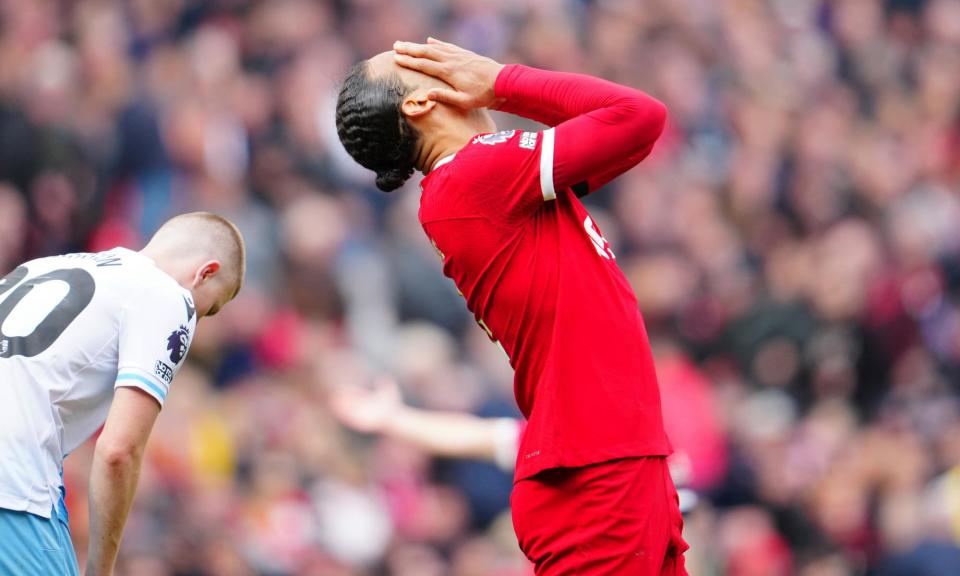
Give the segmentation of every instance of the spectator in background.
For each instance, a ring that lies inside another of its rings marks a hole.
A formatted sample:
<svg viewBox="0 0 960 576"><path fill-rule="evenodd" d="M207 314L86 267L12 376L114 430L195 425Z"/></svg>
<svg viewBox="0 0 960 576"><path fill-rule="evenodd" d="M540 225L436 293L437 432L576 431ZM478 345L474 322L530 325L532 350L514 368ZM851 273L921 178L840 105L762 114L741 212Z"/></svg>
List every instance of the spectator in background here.
<svg viewBox="0 0 960 576"><path fill-rule="evenodd" d="M17 190L8 184L0 184L0 238L5 239L0 248L0 270L7 271L12 270L19 262L19 257L23 253L28 223L25 202Z"/></svg>
<svg viewBox="0 0 960 576"><path fill-rule="evenodd" d="M505 471L512 473L516 463L519 440L525 425L521 419L507 417L487 418L466 413L423 410L405 404L397 383L389 378L381 378L369 389L358 386L342 386L331 391L330 408L333 415L346 426L358 432L381 435L407 443L431 455L442 458L469 459L488 461ZM671 472L678 487L683 486L690 473L691 457L682 451L670 458ZM681 512L686 513L695 505L697 498L692 491L678 488Z"/></svg>

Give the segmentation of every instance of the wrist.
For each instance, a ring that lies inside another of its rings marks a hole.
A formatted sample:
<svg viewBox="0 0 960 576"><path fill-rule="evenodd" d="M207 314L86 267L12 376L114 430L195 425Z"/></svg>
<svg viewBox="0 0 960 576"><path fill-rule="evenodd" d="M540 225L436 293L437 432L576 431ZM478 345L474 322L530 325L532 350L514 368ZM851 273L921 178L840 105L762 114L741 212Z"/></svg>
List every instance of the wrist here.
<svg viewBox="0 0 960 576"><path fill-rule="evenodd" d="M516 64L504 65L500 64L496 74L493 86L493 103L489 108L497 110L511 99L512 86L515 81L515 76L520 66Z"/></svg>

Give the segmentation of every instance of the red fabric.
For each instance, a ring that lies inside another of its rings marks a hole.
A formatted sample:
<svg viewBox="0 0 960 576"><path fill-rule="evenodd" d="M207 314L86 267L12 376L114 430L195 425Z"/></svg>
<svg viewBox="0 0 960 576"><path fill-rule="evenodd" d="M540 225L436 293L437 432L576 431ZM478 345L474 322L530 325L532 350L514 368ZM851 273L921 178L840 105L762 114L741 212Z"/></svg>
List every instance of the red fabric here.
<svg viewBox="0 0 960 576"><path fill-rule="evenodd" d="M498 109L556 127L557 142L554 178L557 189L587 181L589 191L595 190L637 164L647 156L662 133L666 122L666 109L662 103L642 92L593 77L568 73L548 72L520 65L505 66L495 84L495 96L505 99Z"/></svg>
<svg viewBox="0 0 960 576"><path fill-rule="evenodd" d="M515 370L515 396L527 423L518 455L516 479L528 478L543 470L558 467L576 467L619 458L670 454L663 423L658 386L648 339L632 288L617 265L613 252L569 186L602 175L609 176L645 155L663 128L664 106L640 92L583 76L549 73L521 67L506 67L497 82L498 95L507 98L504 110L525 111L549 108L558 111L551 119L582 114L556 127L553 176L556 200L545 200L541 184L540 165L546 134L509 131L477 138L423 179L419 221L443 257L444 273L455 282L478 321L506 351ZM512 103L533 99L522 107Z"/></svg>
<svg viewBox="0 0 960 576"><path fill-rule="evenodd" d="M596 576L604 575L657 576L686 576L683 554L688 547L682 537L683 520L679 508L677 495L664 457L618 460L578 469L556 469L517 483L511 501L515 530L522 550L534 564L537 576L569 575Z"/></svg>

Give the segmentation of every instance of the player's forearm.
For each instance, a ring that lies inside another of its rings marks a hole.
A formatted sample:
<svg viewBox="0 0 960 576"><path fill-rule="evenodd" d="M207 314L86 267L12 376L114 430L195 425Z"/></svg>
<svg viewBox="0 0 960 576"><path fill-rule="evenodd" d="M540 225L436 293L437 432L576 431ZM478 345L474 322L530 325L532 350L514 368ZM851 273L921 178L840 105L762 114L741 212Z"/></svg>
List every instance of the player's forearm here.
<svg viewBox="0 0 960 576"><path fill-rule="evenodd" d="M102 576L112 574L122 537L124 527L129 513L137 485L142 457L142 450L124 449L115 449L98 444L95 451L90 480L89 507L90 524L89 547L86 576Z"/></svg>
<svg viewBox="0 0 960 576"><path fill-rule="evenodd" d="M662 126L658 126L656 116L663 111L663 104L641 91L591 76L569 73L548 71L520 65L507 65L497 76L494 91L499 103L498 110L522 116L552 126L579 116L603 109L623 109L634 112L645 120L632 128L647 134L651 142L658 137Z"/></svg>
<svg viewBox="0 0 960 576"><path fill-rule="evenodd" d="M495 428L497 420L483 418L467 414L426 411L404 406L391 420L385 432L390 436L410 443L433 455L445 457L495 460L497 456L497 446Z"/></svg>
<svg viewBox="0 0 960 576"><path fill-rule="evenodd" d="M588 76L544 71L520 66L508 66L498 75L495 93L504 103L498 109L557 125L549 136L553 165L552 184L554 189L586 183L590 192L640 162L649 154L664 128L667 114L665 106L657 100L640 91Z"/></svg>

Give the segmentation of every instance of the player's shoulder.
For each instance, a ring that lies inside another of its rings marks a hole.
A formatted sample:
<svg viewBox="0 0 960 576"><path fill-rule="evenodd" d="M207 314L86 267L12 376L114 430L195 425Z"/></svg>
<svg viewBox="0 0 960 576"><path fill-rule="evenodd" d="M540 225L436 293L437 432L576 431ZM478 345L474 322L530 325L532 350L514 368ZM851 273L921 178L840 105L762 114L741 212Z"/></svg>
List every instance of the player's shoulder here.
<svg viewBox="0 0 960 576"><path fill-rule="evenodd" d="M443 181L447 186L460 182L474 186L485 183L494 186L502 185L503 181L513 182L518 173L538 165L537 146L541 133L517 130L506 130L497 132L480 134L473 137L469 143L452 156L441 160L428 177L426 183Z"/></svg>
<svg viewBox="0 0 960 576"><path fill-rule="evenodd" d="M476 135L464 149L464 158L491 158L506 161L513 159L521 159L529 155L536 150L540 133L535 131L506 130L497 132Z"/></svg>
<svg viewBox="0 0 960 576"><path fill-rule="evenodd" d="M72 268L105 269L116 269L130 262L138 253L122 248L114 248L100 252L83 252L69 253L38 258L24 263L23 266L34 270Z"/></svg>
<svg viewBox="0 0 960 576"><path fill-rule="evenodd" d="M495 146L509 142L516 137L518 130L504 130L498 132L478 134L470 141L470 146Z"/></svg>
<svg viewBox="0 0 960 576"><path fill-rule="evenodd" d="M17 268L30 278L50 277L50 279L60 279L64 272L71 270L82 270L100 282L109 282L116 275L111 273L105 273L105 270L112 270L123 265L124 255L114 250L102 252L85 252L71 253L42 257L25 262Z"/></svg>
<svg viewBox="0 0 960 576"><path fill-rule="evenodd" d="M455 154L440 161L422 183L420 219L424 223L435 220L496 217L505 205L524 197L523 190L538 186L539 164L538 142L542 137L540 133L517 130L506 130L498 132L474 135L470 142Z"/></svg>
<svg viewBox="0 0 960 576"><path fill-rule="evenodd" d="M131 306L149 306L153 307L174 306L182 306L181 301L190 294L169 275L158 267L153 260L137 252L123 248L116 248L111 250L93 254L92 260L98 270L98 280L116 289L115 297Z"/></svg>

